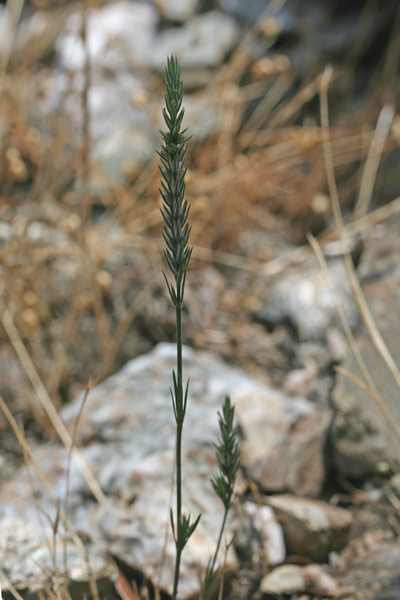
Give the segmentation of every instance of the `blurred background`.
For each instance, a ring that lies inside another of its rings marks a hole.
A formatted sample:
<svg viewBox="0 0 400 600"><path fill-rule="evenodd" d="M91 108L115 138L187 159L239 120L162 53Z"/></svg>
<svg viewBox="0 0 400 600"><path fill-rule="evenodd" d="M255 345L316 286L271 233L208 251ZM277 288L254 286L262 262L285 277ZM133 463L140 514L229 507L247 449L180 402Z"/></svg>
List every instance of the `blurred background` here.
<svg viewBox="0 0 400 600"><path fill-rule="evenodd" d="M342 358L346 341L342 333L329 335L335 312L306 236L317 236L329 261L339 255L325 164L331 160L354 263L365 267L365 278L388 271L385 256L395 255L398 224L400 118L396 110L399 92L400 12L397 0L320 1L316 0L201 0L107 1L10 0L0 5L0 236L2 316L0 358L0 392L32 435L51 436L52 429L31 385L33 368L58 408L82 389L90 378L99 381L162 341L174 341L174 319L163 281L158 156L164 87L163 72L167 55L175 53L180 61L185 93L186 122L191 136L188 158L187 197L191 205L193 258L189 274L184 329L185 344L212 351L280 389L300 391L327 407L334 376L332 366ZM341 270L333 268L334 285L353 329L360 320ZM378 255L364 257L364 242L367 235L377 240ZM320 123L321 85L327 94L326 123ZM383 224L390 220L392 238ZM331 144L324 148L324 131Z"/></svg>
<svg viewBox="0 0 400 600"><path fill-rule="evenodd" d="M400 8L398 0L177 0L117 1L9 0L0 4L0 403L1 519L23 512L26 524L1 521L0 561L20 590L35 586L31 556L24 527L40 518L52 527L55 548L61 498L82 541L92 541L91 559L107 538L116 557L151 580L158 567L167 510L162 509L171 476L165 466L174 449L166 403L170 372L165 346L140 363L91 392L92 408L84 412L77 442L100 483L87 488L72 465L54 430L61 407L67 427L80 418L83 404L68 404L90 383L103 381L131 360L175 338L175 316L165 287L158 170L166 57L177 54L184 86L185 123L190 136L186 187L194 251L187 280L183 324L184 343L194 350L189 366L194 400L188 440L197 445L187 461L195 505L216 520L220 507L210 495L208 477L214 458L209 438L225 384L246 389L236 415L242 428L244 469L238 490L246 501L234 545L241 575L235 579L231 598L247 600L293 593L287 573L268 581L270 566L288 562L304 578L292 598L338 597L367 600L399 598L399 443L400 285L400 119L399 112ZM24 434L51 486L46 492L19 467L28 455ZM111 598L140 598L131 590L122 595L114 566ZM343 570L340 590L318 561ZM205 522L204 565L215 541L203 516L199 531ZM285 541L268 504L287 515ZM199 564L190 562L191 591L198 590ZM347 566L359 555L366 562L347 580ZM277 534L278 550L265 549ZM17 531L23 550L14 550ZM104 493L112 503L103 512ZM296 536L304 526L305 543ZM381 596L376 582L386 582Z"/></svg>

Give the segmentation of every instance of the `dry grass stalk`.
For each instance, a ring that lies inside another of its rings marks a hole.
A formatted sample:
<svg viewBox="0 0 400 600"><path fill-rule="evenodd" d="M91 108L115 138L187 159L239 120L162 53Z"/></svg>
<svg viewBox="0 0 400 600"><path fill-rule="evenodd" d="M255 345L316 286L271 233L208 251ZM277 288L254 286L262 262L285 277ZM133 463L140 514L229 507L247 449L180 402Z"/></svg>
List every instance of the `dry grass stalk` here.
<svg viewBox="0 0 400 600"><path fill-rule="evenodd" d="M382 107L371 142L366 162L365 163L357 201L355 205L354 212L354 217L360 217L364 216L368 213L371 201L379 163L381 158L393 119L395 112L394 105L387 104Z"/></svg>
<svg viewBox="0 0 400 600"><path fill-rule="evenodd" d="M25 439L23 432L17 423L6 403L0 394L0 408L4 413L24 454L24 459L28 467L32 466L35 476L45 490L54 506L57 510L58 518L62 523L66 531L79 550L87 566L89 574L92 572L90 558L86 549L80 538L70 526L65 513L59 506L58 500L54 495L50 484L37 462ZM99 600L96 581L90 576L89 583L94 600Z"/></svg>
<svg viewBox="0 0 400 600"><path fill-rule="evenodd" d="M89 100L88 102L91 81L90 62L90 56L88 44L87 17L87 0L82 0L81 11L81 40L84 53L84 62L83 71L84 81L81 96L82 122L81 167L81 173L83 189L81 200L81 241L84 255L86 248L86 230L88 222L89 212L89 203L90 169L90 123Z"/></svg>
<svg viewBox="0 0 400 600"><path fill-rule="evenodd" d="M348 377L371 396L375 401L396 441L400 445L400 432L398 428L380 395L371 376L368 368L362 356L356 341L349 325L344 311L342 306L338 301L335 294L335 290L330 279L328 268L320 246L317 241L313 236L309 235L309 242L314 251L321 268L324 273L334 301L336 310L356 361L365 379L366 383L361 380L354 374L349 374L345 369L337 368L338 372Z"/></svg>
<svg viewBox="0 0 400 600"><path fill-rule="evenodd" d="M0 56L0 76L1 80L8 66L11 55L17 28L25 0L7 0L5 10L2 18L0 22L0 39L7 41L3 46L3 50ZM9 16L11 22L7 22Z"/></svg>
<svg viewBox="0 0 400 600"><path fill-rule="evenodd" d="M31 358L28 353L15 325L8 307L4 305L2 310L1 317L2 324L7 334L40 402L51 422L60 439L65 446L71 453L73 458L97 501L101 503L105 500L105 496L87 464L80 452L75 447L71 437L60 417L41 379Z"/></svg>
<svg viewBox="0 0 400 600"><path fill-rule="evenodd" d="M4 571L3 571L0 566L0 578L7 586L8 590L12 595L15 600L24 600L10 580ZM0 600L2 600L1 585L1 581L0 584Z"/></svg>
<svg viewBox="0 0 400 600"><path fill-rule="evenodd" d="M331 69L327 68L324 73L321 82L320 94L321 104L321 122L323 131L324 149L324 153L326 164L326 170L333 212L338 233L343 245L343 252L346 268L353 293L355 299L363 321L373 343L386 364L396 383L400 388L400 372L379 330L368 306L360 285L348 248L343 220L342 218L332 158L330 142L327 93L331 76Z"/></svg>

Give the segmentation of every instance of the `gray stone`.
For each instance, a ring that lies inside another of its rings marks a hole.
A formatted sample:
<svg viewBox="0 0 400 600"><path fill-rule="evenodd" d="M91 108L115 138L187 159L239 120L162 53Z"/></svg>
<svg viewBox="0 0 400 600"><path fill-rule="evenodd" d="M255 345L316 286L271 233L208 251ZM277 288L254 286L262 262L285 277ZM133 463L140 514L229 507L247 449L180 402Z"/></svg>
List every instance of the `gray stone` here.
<svg viewBox="0 0 400 600"><path fill-rule="evenodd" d="M214 68L221 65L225 57L232 48L238 36L238 27L232 18L217 11L211 11L194 18L183 27L167 29L156 38L152 51L149 55L151 66L159 71L164 71L167 56L174 52L179 59L182 69L200 69L208 67Z"/></svg>
<svg viewBox="0 0 400 600"><path fill-rule="evenodd" d="M340 583L342 587L348 593L342 593L340 597L344 600L398 600L400 587L400 547L398 539L391 542L377 544L361 557L359 558L355 556L351 564L346 566L346 571L340 579Z"/></svg>
<svg viewBox="0 0 400 600"><path fill-rule="evenodd" d="M325 597L333 598L340 597L339 586L337 582L328 572L327 567L316 564L312 564L302 568L302 574L304 578L306 586L306 591L310 594L320 597Z"/></svg>
<svg viewBox="0 0 400 600"><path fill-rule="evenodd" d="M112 182L129 182L135 179L140 173L144 165L154 156L154 149L159 142L159 137L153 128L150 123L150 116L146 110L142 110L143 118L140 125L136 126L121 122L119 127L113 127L108 136L105 136L98 140L93 149L92 156L94 161L104 166L101 179L98 177L94 177L94 182L98 182L103 189L108 187L103 177L105 171Z"/></svg>
<svg viewBox="0 0 400 600"><path fill-rule="evenodd" d="M124 369L92 390L80 422L77 441L83 455L109 500L100 506L95 504L76 465L72 462L68 490L68 518L73 529L94 542L97 548L110 551L129 565L143 571L146 577L156 581L163 550L165 532L169 527L169 495L174 460L175 430L169 390L176 351L174 345L161 345L153 352L128 363ZM187 548L183 562L181 588L182 598L188 597L198 589L198 570L200 565L204 568L214 549L224 508L210 486L209 479L215 468L215 455L213 445L218 433L217 413L225 394L233 393L233 400L241 393L261 387L241 370L226 366L212 355L195 353L185 348L185 373L190 379L190 395L184 439L184 506L192 515L203 514L199 525ZM32 478L22 469L14 480L6 482L1 489L0 516L21 516L33 524L41 522L36 507L29 499L34 495L43 510L54 520L56 508L36 477ZM48 481L53 494L64 504L66 493L66 468L68 461L66 449L55 445L46 445L35 450L35 458ZM170 535L160 584L162 589L171 591L174 551ZM80 397L63 410L62 416L67 426L72 429L81 405ZM228 555L228 564L234 568L235 561L232 552ZM227 532L227 539L233 535L229 526Z"/></svg>
<svg viewBox="0 0 400 600"><path fill-rule="evenodd" d="M255 314L256 319L271 328L281 323L288 323L302 340L325 340L329 329L339 324L334 298L343 308L351 328L355 328L359 321L357 309L349 285L344 264L341 259L334 259L328 262L329 272L329 282L315 259L300 269L284 275L273 283ZM335 296L333 296L331 289L335 290Z"/></svg>
<svg viewBox="0 0 400 600"><path fill-rule="evenodd" d="M75 544L58 536L55 541L44 536L43 529L35 527L30 523L15 517L0 518L0 560L1 570L17 589L23 593L33 593L44 589L49 583L48 573L55 573L54 564L61 583L64 579L65 565L68 570L67 580L73 597L84 597L89 591L88 581L91 576L96 582L101 594L109 593L113 586L112 582L116 577L116 570L106 559L93 548L87 549L87 558ZM0 581L3 592L8 592L8 581L3 581L0 573ZM55 578L53 583L56 587Z"/></svg>
<svg viewBox="0 0 400 600"><path fill-rule="evenodd" d="M58 6L48 6L43 10L30 11L28 7L25 17L21 19L15 37L11 59L13 63L23 63L30 66L38 63L42 60L51 56L54 51L58 38L63 34L66 21L71 14L81 14L81 6L76 2L68 2Z"/></svg>
<svg viewBox="0 0 400 600"><path fill-rule="evenodd" d="M263 577L260 586L261 593L278 595L282 594L291 594L304 591L305 587L305 581L303 576L301 567L295 565L287 564L276 568Z"/></svg>
<svg viewBox="0 0 400 600"><path fill-rule="evenodd" d="M153 0L163 18L169 20L180 22L185 22L193 17L199 5L199 0Z"/></svg>
<svg viewBox="0 0 400 600"><path fill-rule="evenodd" d="M147 99L147 85L145 79L136 73L147 66L147 58L152 52L158 17L157 10L151 5L129 2L116 2L103 7L89 10L87 20L87 45L90 58L90 86L88 94L88 109L90 120L91 157L101 168L92 170L91 184L95 191L110 188L110 182L129 183L139 174L141 169L152 157L159 135L153 120ZM84 75L85 53L80 32L81 18L79 14L73 14L66 21L63 33L59 37L56 45L57 69L53 73L42 103L44 112L55 113L62 107L70 128L79 134L82 130L82 91L85 84Z"/></svg>
<svg viewBox="0 0 400 600"><path fill-rule="evenodd" d="M315 595L319 597L324 596L331 598L339 597L339 587L335 581L326 571L322 566L316 564L312 564L305 567L289 564L285 564L274 569L271 572L264 576L261 582L260 589L263 593L277 595L304 592Z"/></svg>
<svg viewBox="0 0 400 600"><path fill-rule="evenodd" d="M261 541L261 548L259 549L264 555L269 566L274 566L284 561L286 553L282 529L281 525L277 521L273 511L269 506L257 504L253 502L247 501L242 507L245 515L249 517L253 530L257 532ZM248 540L248 547L251 548L251 542Z"/></svg>
<svg viewBox="0 0 400 600"><path fill-rule="evenodd" d="M203 73L205 68L218 66L232 46L236 33L236 25L230 18L220 13L214 12L196 17L186 25L156 34L157 12L152 4L117 2L88 12L87 40L91 68L88 110L90 117L91 159L102 168L92 170L90 184L93 191L98 193L109 188L112 183L131 183L154 155L154 150L159 144L159 128L163 126L160 106L155 119L148 96L148 68L154 68L155 62L160 71L164 71L167 55L174 51L178 54L182 68L189 67ZM82 129L81 93L85 83L83 78L85 55L80 32L80 14L73 14L67 19L64 31L57 41L56 54L59 68L50 79L49 90L43 101L44 112L57 112L62 105L69 122L69 126L79 134ZM204 101L189 97L184 105L187 111L186 122L190 124L190 134L200 142L214 132L219 122L219 110ZM207 71L207 82L211 74Z"/></svg>
<svg viewBox="0 0 400 600"><path fill-rule="evenodd" d="M267 492L289 491L317 496L321 490L325 479L325 444L332 413L316 411L312 403L302 397L290 397L270 388L260 387L235 394L237 415L244 437L242 444L242 456L249 473Z"/></svg>
<svg viewBox="0 0 400 600"><path fill-rule="evenodd" d="M91 390L80 419L76 442L108 500L99 506L92 498L76 464L72 462L68 487L68 518L72 528L104 551L110 551L130 566L140 570L151 580L159 582L162 589L170 592L175 550L170 536L167 544L163 571L158 581L158 573L162 555L165 531L169 529L170 488L174 462L175 428L169 393L176 350L175 345L161 344L154 351L129 362L123 369ZM241 370L224 364L214 355L184 348L184 376L190 379L189 402L184 431L184 506L192 515L203 514L200 523L188 546L183 559L181 588L182 598L187 598L198 590L198 569L204 568L215 547L223 511L220 501L213 492L209 479L215 469L215 454L213 445L218 435L218 411L226 394L230 394L237 411L237 419L243 435L242 463L250 468L254 460L266 460L298 420L315 413L311 403L301 398L290 398L258 382ZM28 500L34 495L43 510L54 520L56 508L36 477L32 479L23 468L14 479L5 483L0 491L0 516L21 516L32 524L39 523L36 505ZM37 462L48 480L52 492L64 505L66 496L66 471L68 456L64 448L55 444L38 447L34 453ZM258 538L264 537L264 549L275 562L281 557L282 549L279 545L279 528L275 527L273 550L267 541L267 511L261 507L254 520L259 529ZM62 417L67 427L72 431L83 400L79 397L62 410ZM235 558L232 549L228 555L228 565L235 569ZM229 522L226 537L229 541L233 535L233 525Z"/></svg>
<svg viewBox="0 0 400 600"><path fill-rule="evenodd" d="M87 44L92 67L109 72L117 72L126 71L129 65L138 64L145 65L148 57L151 53L158 20L157 10L150 4L137 2L121 1L112 3L100 8L94 8L89 11L87 23ZM76 14L69 17L66 24L64 32L59 38L56 46L59 63L67 71L81 71L85 63L85 52L80 33L80 15Z"/></svg>
<svg viewBox="0 0 400 600"><path fill-rule="evenodd" d="M361 479L374 475L386 475L399 471L400 465L399 452L400 444L375 400L357 384L347 377L339 374L333 397L336 415L333 423L332 436L335 462L338 471L346 477ZM400 366L400 305L398 299L398 294L400 287L400 270L397 259L399 249L398 220L383 229L379 228L372 238L366 241L365 254L360 270L365 280L363 288L368 303L379 330L389 349L396 364ZM368 334L363 329L356 338L356 343L391 420L396 425L400 420L399 388ZM349 349L348 356L343 364L346 370L363 380L362 373Z"/></svg>
<svg viewBox="0 0 400 600"><path fill-rule="evenodd" d="M332 418L332 411L326 411L304 416L288 431L268 458L261 459L252 464L249 471L253 478L261 484L264 490L271 492L290 492L305 496L318 497L324 486L326 474L326 445L328 433Z"/></svg>
<svg viewBox="0 0 400 600"><path fill-rule="evenodd" d="M352 515L346 510L319 501L286 494L267 497L266 501L274 510L279 521L283 528L288 554L304 555L316 561L324 561L330 552L340 550L347 542L352 522Z"/></svg>

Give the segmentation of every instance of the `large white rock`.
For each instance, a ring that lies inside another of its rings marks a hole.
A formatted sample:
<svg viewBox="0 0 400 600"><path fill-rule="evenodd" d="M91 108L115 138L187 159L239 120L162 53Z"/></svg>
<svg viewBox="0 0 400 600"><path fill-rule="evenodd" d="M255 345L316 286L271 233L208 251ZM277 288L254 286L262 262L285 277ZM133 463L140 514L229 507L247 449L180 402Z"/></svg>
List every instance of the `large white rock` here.
<svg viewBox="0 0 400 600"><path fill-rule="evenodd" d="M30 592L42 590L49 584L48 574L53 572L56 563L58 577L63 581L66 569L72 595L80 592L81 598L89 593L88 581L90 577L97 581L100 594L108 594L112 592L113 582L117 575L115 567L102 555L94 548L90 548L86 556L76 544L58 535L46 539L42 528L36 527L24 520L14 517L2 517L0 521L0 590L8 591L10 580L14 587L23 592L28 589ZM6 573L7 579L2 580L2 572Z"/></svg>
<svg viewBox="0 0 400 600"><path fill-rule="evenodd" d="M131 361L120 371L95 387L90 393L81 416L76 441L107 498L106 502L99 506L92 497L76 465L72 463L68 489L69 521L74 529L104 551L108 551L132 567L141 570L149 579L160 583L162 589L171 591L174 551L171 535L165 549L163 571L159 574L163 555L165 532L169 530L169 514L171 481L173 472L175 441L175 426L169 390L175 365L175 345L161 344L151 352ZM200 523L185 552L182 565L181 598L188 598L198 590L198 572L203 570L214 550L223 513L221 502L215 495L209 481L216 465L214 444L218 435L218 412L226 395L230 394L237 409L237 419L242 431L242 459L245 465L255 458L264 460L276 447L296 419L312 412L312 404L301 398L292 399L260 383L240 369L225 364L215 355L184 348L184 377L190 379L189 396L183 439L184 508L194 517L202 512ZM30 499L33 493L47 514L54 518L56 509L36 478L34 484L23 469L12 481L3 486L0 492L0 515L23 516L33 524L39 521L35 505ZM54 496L64 502L66 495L66 467L68 462L66 450L57 444L48 444L35 450L35 458L49 481ZM273 562L281 561L284 554L280 529L274 522L269 510L255 514L254 518L261 535L267 536L266 523L270 521L275 545L265 546ZM81 408L82 397L77 398L63 409L62 418L71 431ZM235 557L232 549L227 559L230 567L235 568ZM229 522L225 540L231 540L234 532Z"/></svg>

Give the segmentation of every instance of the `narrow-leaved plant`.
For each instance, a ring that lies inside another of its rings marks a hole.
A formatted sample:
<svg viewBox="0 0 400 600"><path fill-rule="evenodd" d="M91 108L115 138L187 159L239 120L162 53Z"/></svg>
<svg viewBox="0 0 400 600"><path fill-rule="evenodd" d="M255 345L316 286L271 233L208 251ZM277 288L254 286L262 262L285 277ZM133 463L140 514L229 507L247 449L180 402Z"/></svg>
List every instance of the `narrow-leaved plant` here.
<svg viewBox="0 0 400 600"><path fill-rule="evenodd" d="M226 396L222 411L219 415L219 424L220 434L219 443L215 445L217 461L219 472L211 479L211 483L216 494L221 500L224 506L224 514L215 551L207 566L203 584L202 600L206 600L219 578L219 570L217 567L217 559L227 519L228 513L232 505L236 476L239 466L239 444L237 432L234 426L234 419L235 407L231 405L230 398Z"/></svg>
<svg viewBox="0 0 400 600"><path fill-rule="evenodd" d="M187 169L185 162L187 143L186 130L181 129L184 112L182 105L183 88L178 61L174 55L167 59L165 105L163 114L167 130L162 133L162 145L159 154L161 161L160 169L162 178L160 192L164 203L161 210L164 224L162 232L166 245L164 255L173 279L172 284L164 273L169 295L176 311L176 327L177 369L172 374L173 386L170 390L176 425L176 514L171 508L170 517L176 552L172 600L177 599L181 558L184 547L196 528L201 515L194 520L182 511L182 435L188 397L189 381L184 387L182 368L182 309L187 271L192 252L189 242L190 227L187 221L190 207L185 199L185 176ZM203 585L202 598L205 600L218 579L217 559L229 510L233 499L235 479L239 464L239 450L237 436L233 426L234 418L234 408L227 397L222 411L219 415L220 438L216 451L219 473L212 478L211 483L216 493L223 503L225 510L215 553L208 564Z"/></svg>
<svg viewBox="0 0 400 600"><path fill-rule="evenodd" d="M180 70L176 57L172 56L167 60L165 102L166 106L162 111L167 128L167 132L162 132L162 147L159 153L161 160L160 170L162 177L160 192L163 200L162 215L164 222L162 233L166 244L165 258L175 283L170 283L164 274L170 297L176 312L177 371L173 371L173 387L171 391L172 404L176 423L176 512L175 519L171 508L171 524L176 550L175 567L172 600L177 598L181 557L183 549L199 522L200 514L193 522L189 515L182 513L182 433L188 398L188 381L184 391L182 368L182 308L187 270L192 251L188 244L190 231L187 221L189 207L185 198L185 176L187 168L185 164L186 142L185 130L181 130L184 111L182 106L183 86L180 76Z"/></svg>

